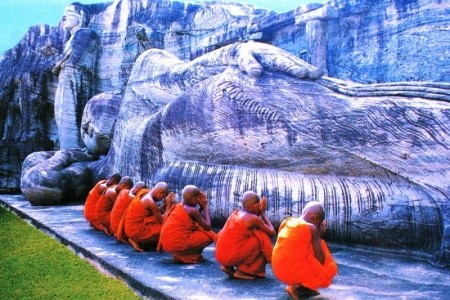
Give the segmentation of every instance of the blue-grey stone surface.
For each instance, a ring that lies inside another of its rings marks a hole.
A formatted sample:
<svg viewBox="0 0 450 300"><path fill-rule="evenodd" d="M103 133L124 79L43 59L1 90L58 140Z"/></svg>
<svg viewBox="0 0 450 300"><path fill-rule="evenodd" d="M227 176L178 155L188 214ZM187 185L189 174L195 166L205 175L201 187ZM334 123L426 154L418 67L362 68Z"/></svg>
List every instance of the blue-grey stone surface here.
<svg viewBox="0 0 450 300"><path fill-rule="evenodd" d="M83 206L75 204L62 206L32 206L20 195L0 195L0 205L8 208L22 217L38 228L54 237L103 272L122 280L139 295L145 299L270 299L286 300L290 299L285 290L285 286L274 277L270 265L267 266L267 278L248 281L229 279L226 274L220 271L220 265L214 260L214 243L204 250L205 262L197 265L186 265L173 263L170 254L153 252L138 253L129 245L118 243L115 239L89 227L82 214ZM434 267L424 261L406 258L394 251L388 252L375 252L368 249L336 245L332 243L330 248L339 268L339 272L328 289L319 289L320 295L309 299L338 300L346 299L365 300L393 299L426 300L430 299L447 300L450 293L449 270Z"/></svg>
<svg viewBox="0 0 450 300"><path fill-rule="evenodd" d="M402 1L353 1L339 0L302 6L290 12L279 14L245 5L216 3L190 4L159 0L120 0L110 3L91 5L74 4L80 13L80 30L71 32L61 24L54 28L45 25L33 27L16 47L6 52L0 62L0 188L11 192L20 188L33 204L48 204L49 194L59 203L76 199L69 198L71 186L82 187L85 193L96 180L117 172L151 184L164 179L177 193L186 183L195 183L208 192L214 218L219 225L239 202L243 192L249 188L268 196L270 218L276 224L289 215L298 215L307 201L318 200L324 204L330 224L329 239L405 252L447 266L450 255L449 182L449 48L449 8L446 1L432 0ZM109 152L103 148L99 161L82 163L73 161L71 154L94 152L97 142L84 145L81 140L83 110L90 96L112 93L120 106ZM32 154L59 151L62 162L45 167L45 161L29 176L28 161L46 157ZM52 70L71 48L72 53L57 78ZM88 38L71 44L83 32ZM83 192L77 191L77 198L83 199ZM84 150L66 148L87 146Z"/></svg>

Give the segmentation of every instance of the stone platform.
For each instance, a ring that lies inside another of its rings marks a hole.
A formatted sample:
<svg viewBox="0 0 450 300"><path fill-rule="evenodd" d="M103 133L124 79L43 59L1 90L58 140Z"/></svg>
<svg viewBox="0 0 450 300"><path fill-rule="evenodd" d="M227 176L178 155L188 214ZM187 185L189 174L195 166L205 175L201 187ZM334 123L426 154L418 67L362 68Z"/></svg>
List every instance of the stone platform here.
<svg viewBox="0 0 450 300"><path fill-rule="evenodd" d="M267 268L267 278L248 281L230 279L220 271L220 267L214 258L214 245L207 247L204 252L205 262L197 265L186 265L173 263L170 255L166 253L150 252L138 253L130 245L118 243L115 239L91 228L83 217L83 205L49 206L51 207L33 206L21 195L0 195L0 205L12 211L38 228L58 240L102 272L121 279L142 298L147 299L275 299L286 300L290 299L285 292L285 286L274 277L269 264ZM339 267L339 272L330 288L319 290L321 295L309 299L366 299L450 299L450 270L435 268L426 262L392 254L331 244L330 248Z"/></svg>

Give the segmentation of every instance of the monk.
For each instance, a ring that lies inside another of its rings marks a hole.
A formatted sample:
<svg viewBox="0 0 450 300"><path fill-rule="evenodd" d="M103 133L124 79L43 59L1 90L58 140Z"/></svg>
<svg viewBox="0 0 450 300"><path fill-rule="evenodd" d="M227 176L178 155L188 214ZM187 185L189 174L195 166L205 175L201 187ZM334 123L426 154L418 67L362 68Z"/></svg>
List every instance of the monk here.
<svg viewBox="0 0 450 300"><path fill-rule="evenodd" d="M104 193L102 197L100 197L96 205L95 212L95 218L93 222L96 226L100 227L107 235L111 235L110 226L110 219L111 211L114 205L115 200L122 189L130 189L133 185L133 180L128 176L124 176L117 185L113 187L109 187Z"/></svg>
<svg viewBox="0 0 450 300"><path fill-rule="evenodd" d="M138 181L131 189L122 189L117 196L111 211L110 220L110 231L112 235L116 237L118 227L123 216L128 206L131 202L136 196L140 190L147 188L146 184L142 181Z"/></svg>
<svg viewBox="0 0 450 300"><path fill-rule="evenodd" d="M256 277L265 277L265 270L266 264L271 262L272 252L272 243L270 238L275 236L276 232L273 226L265 214L266 206L266 197L261 198L255 193L251 191L246 191L243 196L242 203L243 211L235 210L229 217L222 230L218 233L215 256L217 261L222 265L220 269L232 278L247 279L253 279Z"/></svg>
<svg viewBox="0 0 450 300"><path fill-rule="evenodd" d="M116 238L120 240L127 240L133 247L137 251L142 252L147 248L155 248L159 240L163 219L172 205L175 195L173 192L169 192L168 184L164 182L159 182L149 191L145 189L141 190L129 205L119 225ZM157 202L165 199L165 203L158 208Z"/></svg>
<svg viewBox="0 0 450 300"><path fill-rule="evenodd" d="M161 232L160 243L157 250L163 250L172 254L174 261L183 263L192 264L198 263L204 260L202 253L203 249L216 240L216 235L211 229L211 224L206 194L197 187L193 185L188 185L183 188L182 193L183 202L174 205L167 215L164 221ZM199 209L196 208L199 204Z"/></svg>
<svg viewBox="0 0 450 300"><path fill-rule="evenodd" d="M113 174L108 180L101 180L92 188L87 197L84 208L84 215L86 219L94 229L101 230L103 229L101 227L97 227L93 222L95 218L95 208L97 203L99 199L107 188L113 186L117 185L121 179L121 175L117 173Z"/></svg>
<svg viewBox="0 0 450 300"><path fill-rule="evenodd" d="M312 201L307 203L302 212L302 215L298 218L291 217L284 220L280 226L278 236L273 250L272 261L272 267L275 277L287 285L286 292L294 299L318 295L317 289L321 287L328 287L331 283L333 278L337 273L337 266L325 242L322 238L326 230L325 215L323 207L319 202Z"/></svg>

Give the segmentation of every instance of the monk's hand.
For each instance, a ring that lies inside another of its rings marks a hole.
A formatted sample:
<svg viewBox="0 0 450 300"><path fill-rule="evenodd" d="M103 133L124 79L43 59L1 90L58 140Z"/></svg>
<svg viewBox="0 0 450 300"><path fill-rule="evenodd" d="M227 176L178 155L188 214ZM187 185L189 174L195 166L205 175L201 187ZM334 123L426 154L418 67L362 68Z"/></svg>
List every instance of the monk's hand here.
<svg viewBox="0 0 450 300"><path fill-rule="evenodd" d="M325 220L319 225L319 231L320 237L323 237L325 235L327 228L327 224Z"/></svg>
<svg viewBox="0 0 450 300"><path fill-rule="evenodd" d="M204 208L208 203L206 195L204 192L201 192L199 196L198 197L198 203L200 206L200 207Z"/></svg>
<svg viewBox="0 0 450 300"><path fill-rule="evenodd" d="M267 208L267 200L265 196L263 196L260 201L260 213L263 214L266 212Z"/></svg>
<svg viewBox="0 0 450 300"><path fill-rule="evenodd" d="M174 201L175 199L175 194L176 193L172 192L167 196L166 195L165 201L166 207L170 207Z"/></svg>

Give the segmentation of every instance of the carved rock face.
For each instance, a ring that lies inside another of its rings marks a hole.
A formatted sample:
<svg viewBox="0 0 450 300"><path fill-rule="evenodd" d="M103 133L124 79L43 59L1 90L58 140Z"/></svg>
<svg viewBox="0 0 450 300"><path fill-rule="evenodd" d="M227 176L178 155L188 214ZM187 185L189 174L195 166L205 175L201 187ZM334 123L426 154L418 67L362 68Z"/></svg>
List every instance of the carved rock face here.
<svg viewBox="0 0 450 300"><path fill-rule="evenodd" d="M303 57L314 53L319 60L327 60L330 75L365 82L376 82L408 80L446 81L448 65L442 55L448 47L440 25L446 21L445 6L432 1L411 4L407 1L383 1L378 6L360 5L341 0L329 5L341 7L338 18L316 27L316 19L292 29L293 20L287 13L267 19L220 22L218 30L210 33L206 22L214 13L196 6L178 8L177 4L160 7L158 1L144 8L140 1L118 1L91 14L93 27L78 30L73 56L61 78L55 95L53 81L33 90L39 80L30 75L12 101L1 101L6 108L5 145L14 140L15 147L3 147L4 162L9 165L4 174L16 180L21 157L48 143L49 135L55 135L51 118L36 130L34 121L23 125L20 120L40 120L41 111L20 106L32 100L26 91L46 98L50 106L54 97L61 148L82 146L79 137L82 108L94 91L119 90L128 82L111 151L105 164L101 162L95 166L107 176L113 170L148 182L165 180L177 191L187 184L195 184L208 191L214 218L220 221L239 205L242 193L249 188L268 197L270 217L275 223L290 215L298 215L306 202L318 199L324 203L330 224L330 235L338 240L359 242L380 246L409 247L430 252L440 248L450 253L449 167L449 103L432 101L421 93L403 98L396 84L379 87L361 87L374 91L369 94L333 92L317 81L301 80L268 72L255 81L232 68L224 72L213 69L211 77L206 80L195 78L187 89L176 77L162 75L159 88L144 81L126 81L133 62L149 41L151 46L168 50L187 60L237 40L246 39L248 33ZM65 177L72 161L69 153L64 151L52 158L41 157L42 162L49 160L49 166L23 167L22 188L33 203L41 203L39 199L55 199L53 205L61 201L71 185L84 182L80 175ZM10 54L3 73L9 73L22 61L20 72L28 72L32 66L40 66L30 74L45 74L50 68L36 63L35 52L45 56L45 65L61 52L61 39L39 36L38 30ZM94 117L88 117L83 130L90 152L104 154L108 147L105 135L110 129L101 130ZM426 94L435 95L435 87L418 86ZM170 85L174 91L179 84L179 90L168 96L161 91ZM42 48L28 48L38 36ZM39 118L28 118L21 112L35 111ZM0 98L13 99L12 92L5 90ZM304 46L313 41L325 41L326 45ZM84 162L75 169L87 171L89 164ZM153 65L148 65L140 71L144 76ZM36 138L35 134L47 131L47 136ZM429 20L426 24L416 24L419 19ZM10 137L24 130L24 136ZM326 51L317 55L315 49ZM342 85L351 88L348 81Z"/></svg>
<svg viewBox="0 0 450 300"><path fill-rule="evenodd" d="M114 126L119 110L122 97L120 95L108 93L103 93L96 96L89 100L84 109L81 125L81 136L88 152L95 155L105 155L109 150L114 131Z"/></svg>
<svg viewBox="0 0 450 300"><path fill-rule="evenodd" d="M68 5L64 13L63 20L63 28L70 31L72 29L80 25L82 18L82 17L79 12L77 12L74 5Z"/></svg>
<svg viewBox="0 0 450 300"><path fill-rule="evenodd" d="M448 184L450 151L448 147L449 131L446 125L449 121L450 103L396 96L382 96L383 91L377 92L378 87L365 87L375 94L371 97L351 97L327 89L318 81L300 80L278 73L264 72L263 76L254 80L232 66L223 72L193 86L160 110L151 105L155 91L143 86L139 88L131 83L126 98L134 103L121 107L121 130L116 132L114 147L108 155L108 160L114 170L152 182L167 181L173 190L181 190L185 184L195 184L208 192L213 218L219 223L235 208L240 206L240 198L247 189L268 196L268 214L275 224L292 215L299 215L306 202L316 199L324 203L331 239L350 241L371 245L422 250L430 255L449 246L442 242L442 214L447 198L440 191L449 189ZM402 89L391 85L390 90ZM136 114L137 106L142 110Z"/></svg>
<svg viewBox="0 0 450 300"><path fill-rule="evenodd" d="M31 153L26 159L23 164L21 183L21 188L22 192L32 205L53 205L84 200L91 186L91 178L89 166L96 157L91 156L80 150L73 149L71 150L47 151Z"/></svg>
<svg viewBox="0 0 450 300"><path fill-rule="evenodd" d="M94 76L96 57L96 53L98 45L97 35L91 30L83 28L77 30L65 46L72 49L71 54L63 64L58 80L58 85L55 94L55 120L58 127L59 141L61 149L66 149L84 147L79 134L81 120L84 107L87 101L93 96L94 86Z"/></svg>

